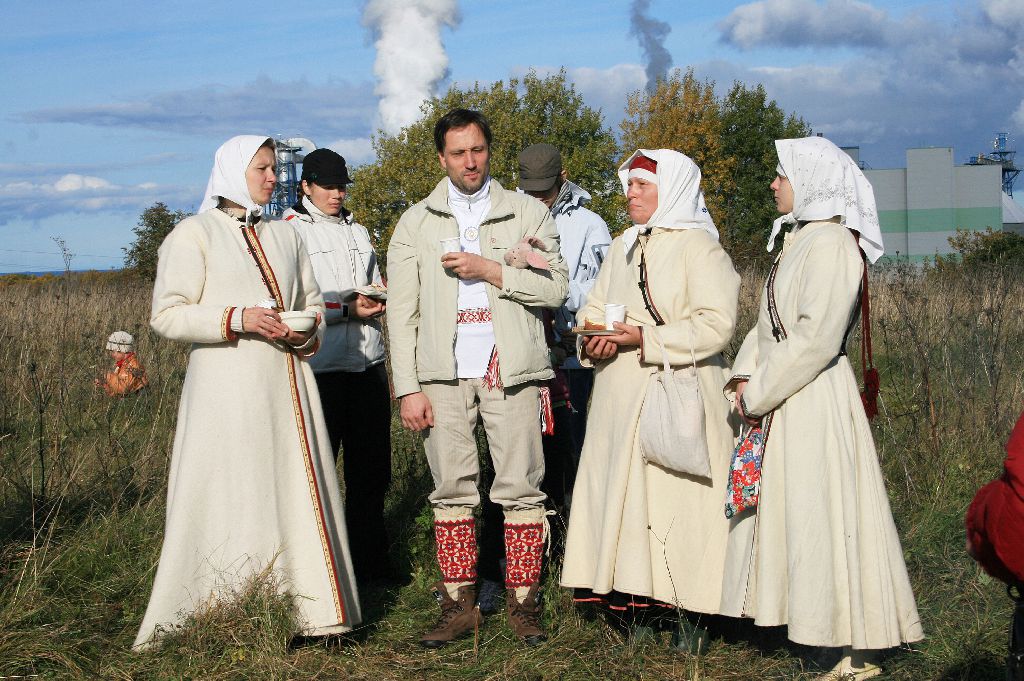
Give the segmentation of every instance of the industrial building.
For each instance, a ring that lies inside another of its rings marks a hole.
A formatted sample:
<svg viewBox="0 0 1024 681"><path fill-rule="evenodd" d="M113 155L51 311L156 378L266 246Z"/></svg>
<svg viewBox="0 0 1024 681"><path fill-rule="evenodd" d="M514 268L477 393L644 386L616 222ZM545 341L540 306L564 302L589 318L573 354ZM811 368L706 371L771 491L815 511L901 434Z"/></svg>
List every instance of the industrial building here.
<svg viewBox="0 0 1024 681"><path fill-rule="evenodd" d="M298 200L300 195L299 188L299 178L300 174L296 166L302 163L305 155L318 148L310 139L298 137L284 139L279 138L275 139L277 182L270 202L265 208L267 214L274 217L279 217Z"/></svg>
<svg viewBox="0 0 1024 681"><path fill-rule="evenodd" d="M887 258L915 262L952 252L948 240L957 230L982 231L988 228L1024 233L1024 209L1012 199L1013 181L1019 171L1014 164L1014 152L1008 148L1005 133L996 138L993 153L972 157L970 164L955 165L952 147L911 148L906 151L906 167L894 169L869 169L859 160L859 147L845 147L845 151L862 167L874 190Z"/></svg>

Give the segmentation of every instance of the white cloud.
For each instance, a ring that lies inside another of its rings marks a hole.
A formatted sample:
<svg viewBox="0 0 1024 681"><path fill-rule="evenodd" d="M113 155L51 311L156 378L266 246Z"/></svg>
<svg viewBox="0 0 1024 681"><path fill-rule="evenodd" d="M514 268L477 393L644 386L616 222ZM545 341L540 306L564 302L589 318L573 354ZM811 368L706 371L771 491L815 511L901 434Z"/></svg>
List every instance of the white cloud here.
<svg viewBox="0 0 1024 681"><path fill-rule="evenodd" d="M112 189L116 187L106 180L98 177L85 176L76 174L68 174L63 176L53 185L53 189L58 192L76 192L84 190L97 190Z"/></svg>
<svg viewBox="0 0 1024 681"><path fill-rule="evenodd" d="M590 108L598 109L603 113L605 125L616 126L623 116L627 96L632 93L644 89L647 78L644 66L636 63L622 63L606 68L578 67L566 69L566 76ZM511 69L511 76L521 78L531 70L536 72L539 77L544 78L558 73L560 68L551 66L527 67L518 66Z"/></svg>
<svg viewBox="0 0 1024 681"><path fill-rule="evenodd" d="M196 196L197 189L160 185L150 182L134 185L118 185L100 177L69 173L55 178L51 181L31 181L19 180L0 184L0 224L4 224L14 218L36 220L55 215L106 212L139 212L147 206L159 201L174 205L187 206Z"/></svg>
<svg viewBox="0 0 1024 681"><path fill-rule="evenodd" d="M315 84L304 80L285 82L261 77L240 87L209 84L190 89L157 93L143 99L109 103L49 108L23 112L13 117L15 121L26 123L70 123L102 127L139 128L161 132L224 137L248 132L290 136L294 132L331 138L369 135L377 103L371 83L334 80Z"/></svg>
<svg viewBox="0 0 1024 681"><path fill-rule="evenodd" d="M168 152L99 163L0 163L0 186L6 179L35 180L59 177L68 174L91 175L95 176L101 173L121 171L130 169L149 168L163 165L188 162L193 159L187 154L176 152Z"/></svg>
<svg viewBox="0 0 1024 681"><path fill-rule="evenodd" d="M618 122L623 117L626 100L628 95L645 87L647 76L644 68L641 64L625 63L602 69L583 67L568 69L568 76L589 105L602 110L607 122Z"/></svg>
<svg viewBox="0 0 1024 681"><path fill-rule="evenodd" d="M833 138L838 144L863 145L861 158L879 168L903 164L907 146L953 146L957 162L989 145L993 133L1011 124L1024 128L1024 110L1017 108L1024 85L1024 4L1018 0L982 0L959 10L955 21L944 22L922 12L893 16L857 0L762 0L739 6L720 25L723 41L743 48L770 45L792 50L784 60L791 64L793 51L805 46L815 46L815 60L783 68L771 65L749 67L722 61L695 65L698 77L710 77L722 85L738 80L748 84L763 83L769 95L785 109L803 117L815 130Z"/></svg>
<svg viewBox="0 0 1024 681"><path fill-rule="evenodd" d="M325 146L335 151L343 156L350 167L373 162L376 158L372 143L369 138L341 138L327 144Z"/></svg>
<svg viewBox="0 0 1024 681"><path fill-rule="evenodd" d="M1012 31L1024 31L1024 4L1018 0L982 0L981 5L982 10L989 22L994 25L1003 26Z"/></svg>
<svg viewBox="0 0 1024 681"><path fill-rule="evenodd" d="M794 44L832 46L848 45L859 46L880 46L887 43L889 30L892 25L885 12L859 0L826 0L822 4L811 0L759 0L735 8L719 25L723 41L744 49L767 45L785 46Z"/></svg>

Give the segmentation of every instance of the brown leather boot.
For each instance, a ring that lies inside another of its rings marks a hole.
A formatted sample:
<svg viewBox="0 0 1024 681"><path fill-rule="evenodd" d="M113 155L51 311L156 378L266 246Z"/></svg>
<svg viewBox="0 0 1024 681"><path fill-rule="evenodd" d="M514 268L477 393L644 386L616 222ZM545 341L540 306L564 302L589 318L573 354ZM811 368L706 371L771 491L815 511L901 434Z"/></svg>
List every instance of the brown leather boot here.
<svg viewBox="0 0 1024 681"><path fill-rule="evenodd" d="M540 615L540 609L538 599L540 585L537 581L530 588L526 596L522 602L518 601L514 588L508 588L506 592L506 599L509 622L511 628L515 636L528 645L535 646L546 640L546 636L539 625Z"/></svg>
<svg viewBox="0 0 1024 681"><path fill-rule="evenodd" d="M434 629L423 636L420 641L421 645L427 648L439 648L456 639L472 631L481 624L482 618L475 602L476 596L476 585L467 585L459 588L457 600L453 600L449 595L443 581L434 584L434 595L440 605L441 611L438 621Z"/></svg>

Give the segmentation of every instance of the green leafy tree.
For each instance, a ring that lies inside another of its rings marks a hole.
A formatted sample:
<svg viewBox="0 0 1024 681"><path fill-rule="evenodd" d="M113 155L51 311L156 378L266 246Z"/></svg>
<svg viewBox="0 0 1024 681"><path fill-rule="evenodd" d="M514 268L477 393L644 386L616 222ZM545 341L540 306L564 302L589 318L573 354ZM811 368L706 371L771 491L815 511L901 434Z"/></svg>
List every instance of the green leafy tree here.
<svg viewBox="0 0 1024 681"><path fill-rule="evenodd" d="M437 119L452 109L461 107L479 110L488 118L492 128L491 173L505 188L514 189L517 185L518 155L524 147L540 142L548 142L560 149L569 178L589 191L594 198L590 207L613 226L625 220L624 203L615 173L615 162L618 152L613 134L603 127L601 112L585 105L563 72L542 78L532 71L522 78L485 85L478 83L466 89L452 87L444 95L424 102L421 118L394 136L378 132L373 141L377 162L355 169L348 203L359 221L368 228L381 249L385 248L401 214L416 202L426 197L444 176L433 142L433 127Z"/></svg>
<svg viewBox="0 0 1024 681"><path fill-rule="evenodd" d="M136 275L149 280L155 279L158 249L164 239L177 223L192 214L186 211L172 211L162 202L158 202L143 211L133 231L136 240L128 247L121 249L125 252L124 265L125 269L133 271Z"/></svg>
<svg viewBox="0 0 1024 681"><path fill-rule="evenodd" d="M663 148L673 149L688 155L702 170L702 187L709 210L716 223L720 222L726 208L726 202L733 189L733 161L723 151L721 106L716 98L714 81L697 81L691 68L684 72L676 68L665 80L660 81L654 92L636 91L629 96L626 108L627 117L621 124L624 157L638 148L656 149Z"/></svg>
<svg viewBox="0 0 1024 681"><path fill-rule="evenodd" d="M765 244L769 226L777 215L769 186L775 177L778 160L774 140L801 137L810 135L810 129L801 118L783 111L774 100L769 100L762 84L749 88L739 82L735 82L721 104L722 126L721 130L722 152L731 159L731 179L732 191L725 201L725 210L718 224L731 255L737 261L768 260Z"/></svg>
<svg viewBox="0 0 1024 681"><path fill-rule="evenodd" d="M956 252L956 256L937 256L937 265L954 266L957 259L964 267L979 267L1009 265L1020 266L1024 265L1024 236L1012 232L996 231L989 227L984 231L971 231L958 229L955 234L947 239L949 244Z"/></svg>
<svg viewBox="0 0 1024 681"><path fill-rule="evenodd" d="M774 176L777 160L773 140L808 135L810 130L801 119L785 112L768 97L762 85L750 89L737 81L724 98L717 98L714 80L697 81L692 69L682 71L677 69L651 93L637 91L629 96L622 128L623 152L628 154L637 148L670 148L689 155L702 170L702 186L709 209L720 232L722 244L737 262L748 262L767 258L764 245L769 225L776 215L769 187Z"/></svg>

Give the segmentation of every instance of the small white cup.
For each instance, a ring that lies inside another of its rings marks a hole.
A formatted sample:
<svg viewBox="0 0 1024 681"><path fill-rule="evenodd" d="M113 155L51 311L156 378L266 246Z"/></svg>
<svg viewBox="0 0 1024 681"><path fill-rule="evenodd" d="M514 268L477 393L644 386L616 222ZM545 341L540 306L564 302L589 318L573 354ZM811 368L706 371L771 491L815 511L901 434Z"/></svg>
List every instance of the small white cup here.
<svg viewBox="0 0 1024 681"><path fill-rule="evenodd" d="M452 238L440 239L440 247L442 254L454 252L462 252L460 237L450 237Z"/></svg>
<svg viewBox="0 0 1024 681"><path fill-rule="evenodd" d="M605 321L607 330L614 330L614 322L624 323L626 312L626 306L622 304L605 304L604 308L605 312Z"/></svg>

